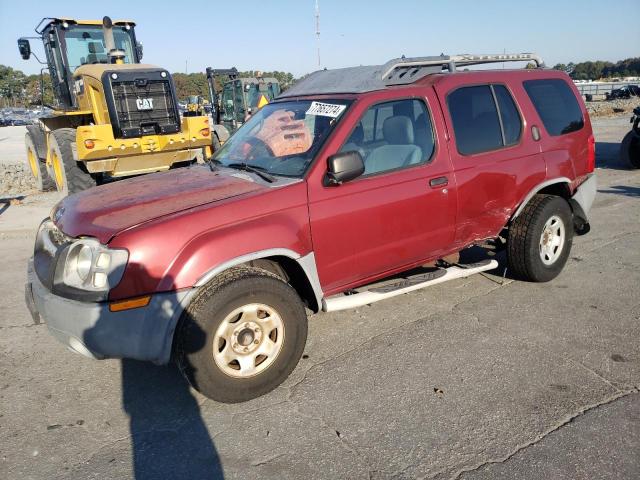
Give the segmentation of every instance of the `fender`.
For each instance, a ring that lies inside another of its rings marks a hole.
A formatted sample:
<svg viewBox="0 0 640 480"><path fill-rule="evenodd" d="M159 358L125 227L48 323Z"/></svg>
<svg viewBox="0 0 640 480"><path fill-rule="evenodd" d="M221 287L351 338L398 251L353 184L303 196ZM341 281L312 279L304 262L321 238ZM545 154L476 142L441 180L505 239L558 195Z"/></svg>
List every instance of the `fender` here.
<svg viewBox="0 0 640 480"><path fill-rule="evenodd" d="M230 136L229 132L225 126L220 124L215 124L211 127L212 129L213 134L217 135L218 139L219 140L221 144L223 144L227 141Z"/></svg>
<svg viewBox="0 0 640 480"><path fill-rule="evenodd" d="M313 290L317 305L322 305L322 300L324 296L320 283L315 260L315 256L313 252L307 254L302 256L292 250L284 248L271 248L242 255L226 261L212 268L202 275L195 284L194 287L198 288L204 285L221 273L235 266L243 264L254 260L263 259L271 257L284 256L296 261L300 266L306 275L307 279Z"/></svg>
<svg viewBox="0 0 640 480"><path fill-rule="evenodd" d="M556 184L562 184L566 183L567 185L571 185L571 180L566 177L558 177L556 178L547 180L535 186L525 197L513 215L512 214L511 220L517 218L522 212L530 200L539 192L546 187Z"/></svg>

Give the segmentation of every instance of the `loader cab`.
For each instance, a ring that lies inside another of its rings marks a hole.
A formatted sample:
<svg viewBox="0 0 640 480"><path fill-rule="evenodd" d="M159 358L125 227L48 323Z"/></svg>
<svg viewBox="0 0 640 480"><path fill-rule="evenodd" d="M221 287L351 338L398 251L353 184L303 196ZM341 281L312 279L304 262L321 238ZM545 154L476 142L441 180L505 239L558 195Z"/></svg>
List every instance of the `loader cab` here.
<svg viewBox="0 0 640 480"><path fill-rule="evenodd" d="M102 21L82 21L60 18L44 18L36 28L42 40L46 57L46 61L50 74L55 96L61 107L65 109L77 108L77 101L74 94L73 75L80 65L112 63L107 51ZM114 21L113 26L113 35L116 49L123 52L122 63L140 63L142 55L142 47L137 43L135 35L135 23L130 21ZM28 59L31 50L27 39L22 38L18 42L22 57Z"/></svg>
<svg viewBox="0 0 640 480"><path fill-rule="evenodd" d="M262 79L264 78L237 78L224 83L221 95L221 109L220 122L231 132L235 131L246 121L248 117L255 113L258 109L274 100L280 93L280 87L278 81L274 78Z"/></svg>

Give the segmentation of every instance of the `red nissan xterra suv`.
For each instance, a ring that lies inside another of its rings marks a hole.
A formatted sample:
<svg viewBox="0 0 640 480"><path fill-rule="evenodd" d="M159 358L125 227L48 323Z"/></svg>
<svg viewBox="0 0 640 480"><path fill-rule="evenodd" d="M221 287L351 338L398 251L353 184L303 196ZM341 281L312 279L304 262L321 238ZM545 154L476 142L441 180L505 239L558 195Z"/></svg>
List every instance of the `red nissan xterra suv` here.
<svg viewBox="0 0 640 480"><path fill-rule="evenodd" d="M74 351L95 358L130 358L163 364L174 358L191 384L208 397L224 402L240 402L269 392L288 376L302 355L307 335L306 308L315 312L352 308L498 266L492 259L466 265L438 262L436 267L401 274L491 239L505 239L507 267L516 277L544 283L559 275L569 255L573 236L589 231L588 214L596 192L594 137L581 97L566 73L545 69L536 54L510 55L468 55L394 59L385 65L318 71L304 79L257 112L217 153L210 164L150 175L93 188L63 199L40 226L30 267L26 301L36 321L43 317L51 333ZM505 61L536 61L536 69L455 71L462 66Z"/></svg>

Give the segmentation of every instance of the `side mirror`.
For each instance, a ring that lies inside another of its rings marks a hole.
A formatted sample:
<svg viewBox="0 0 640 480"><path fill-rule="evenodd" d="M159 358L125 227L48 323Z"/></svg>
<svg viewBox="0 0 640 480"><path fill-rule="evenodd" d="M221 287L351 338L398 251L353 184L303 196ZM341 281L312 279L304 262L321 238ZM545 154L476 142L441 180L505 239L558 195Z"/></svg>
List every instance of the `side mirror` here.
<svg viewBox="0 0 640 480"><path fill-rule="evenodd" d="M29 40L24 38L20 38L17 42L18 44L19 52L23 60L29 60L30 56L31 56L31 52Z"/></svg>
<svg viewBox="0 0 640 480"><path fill-rule="evenodd" d="M363 174L365 169L364 162L359 152L354 151L336 153L327 159L328 169L325 179L325 186L335 185L339 185L343 183L354 179Z"/></svg>
<svg viewBox="0 0 640 480"><path fill-rule="evenodd" d="M142 43L138 42L136 42L136 49L137 55L139 60L142 60L143 56L143 47Z"/></svg>

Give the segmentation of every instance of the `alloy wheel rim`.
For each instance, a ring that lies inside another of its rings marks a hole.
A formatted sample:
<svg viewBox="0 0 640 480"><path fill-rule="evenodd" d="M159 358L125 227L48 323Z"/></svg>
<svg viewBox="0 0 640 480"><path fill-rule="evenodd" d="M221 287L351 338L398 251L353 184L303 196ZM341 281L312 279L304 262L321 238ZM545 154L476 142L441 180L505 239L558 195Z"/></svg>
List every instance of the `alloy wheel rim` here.
<svg viewBox="0 0 640 480"><path fill-rule="evenodd" d="M58 189L58 190L62 190L64 181L63 173L61 164L60 160L58 156L55 152L52 152L52 162L54 173L55 179Z"/></svg>
<svg viewBox="0 0 640 480"><path fill-rule="evenodd" d="M557 215L553 215L546 222L541 234L539 245L539 251L540 257L543 263L548 266L556 262L563 250L565 239L565 227L561 218Z"/></svg>
<svg viewBox="0 0 640 480"><path fill-rule="evenodd" d="M30 168L34 177L38 178L39 174L39 170L37 165L36 162L36 158L31 148L27 148L27 155Z"/></svg>
<svg viewBox="0 0 640 480"><path fill-rule="evenodd" d="M215 363L225 374L235 378L247 378L252 377L262 372L271 366L281 351L284 341L284 324L281 317L276 310L268 305L253 303L236 308L223 319L216 332L213 341L213 355Z"/></svg>

